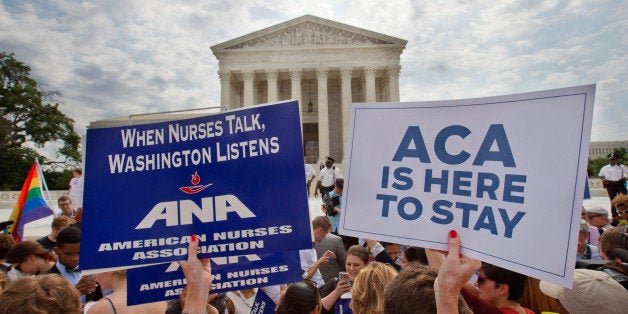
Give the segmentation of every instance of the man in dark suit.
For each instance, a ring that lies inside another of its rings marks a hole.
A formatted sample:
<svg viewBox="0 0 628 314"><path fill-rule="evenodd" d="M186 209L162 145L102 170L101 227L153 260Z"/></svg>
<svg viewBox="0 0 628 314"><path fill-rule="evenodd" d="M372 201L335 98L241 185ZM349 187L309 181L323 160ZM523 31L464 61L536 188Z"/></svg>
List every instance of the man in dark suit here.
<svg viewBox="0 0 628 314"><path fill-rule="evenodd" d="M59 260L55 264L47 273L55 274L59 274L69 281L81 294L81 302L85 303L88 301L95 301L103 297L102 292L99 286L92 276L82 276L78 267L79 263L79 255L81 231L77 228L66 228L57 233L57 242L54 251L58 256Z"/></svg>
<svg viewBox="0 0 628 314"><path fill-rule="evenodd" d="M338 276L338 273L345 270L346 251L341 237L330 233L332 227L329 218L322 216L318 216L312 222L314 230L321 229L321 232L326 232L325 236L319 241L315 241L315 248L318 258L321 258L326 251L330 251L335 253L336 259L324 264L320 265L319 269L325 282L327 282L331 279Z"/></svg>

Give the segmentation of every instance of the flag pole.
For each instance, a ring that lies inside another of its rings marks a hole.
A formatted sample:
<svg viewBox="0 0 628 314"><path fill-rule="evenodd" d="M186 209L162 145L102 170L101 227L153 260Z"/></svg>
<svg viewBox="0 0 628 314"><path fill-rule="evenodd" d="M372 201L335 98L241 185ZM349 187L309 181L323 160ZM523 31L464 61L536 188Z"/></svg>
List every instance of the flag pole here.
<svg viewBox="0 0 628 314"><path fill-rule="evenodd" d="M35 162L37 165L37 169L38 175L41 179L40 181L41 185L42 185L47 197L47 201L45 196L44 199L50 208L54 208L51 206L52 200L44 175L37 157L35 158Z"/></svg>

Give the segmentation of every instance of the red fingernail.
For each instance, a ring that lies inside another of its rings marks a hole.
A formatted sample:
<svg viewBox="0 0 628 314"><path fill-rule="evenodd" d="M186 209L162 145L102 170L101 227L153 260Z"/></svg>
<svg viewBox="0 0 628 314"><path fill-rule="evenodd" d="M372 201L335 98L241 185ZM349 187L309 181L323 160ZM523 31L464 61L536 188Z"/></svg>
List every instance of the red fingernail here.
<svg viewBox="0 0 628 314"><path fill-rule="evenodd" d="M194 242L196 242L197 237L195 236L197 235L192 235L191 237L191 241Z"/></svg>
<svg viewBox="0 0 628 314"><path fill-rule="evenodd" d="M457 232L455 230L451 230L449 233L449 237L452 238L457 238Z"/></svg>

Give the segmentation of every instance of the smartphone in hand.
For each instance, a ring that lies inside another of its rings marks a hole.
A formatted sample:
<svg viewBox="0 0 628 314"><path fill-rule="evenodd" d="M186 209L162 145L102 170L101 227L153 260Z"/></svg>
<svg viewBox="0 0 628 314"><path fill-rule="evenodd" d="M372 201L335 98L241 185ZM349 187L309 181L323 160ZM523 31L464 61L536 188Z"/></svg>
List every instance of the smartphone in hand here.
<svg viewBox="0 0 628 314"><path fill-rule="evenodd" d="M353 284L353 281L349 279L349 274L346 272L339 272L339 277L338 275L339 281L345 281L351 285Z"/></svg>

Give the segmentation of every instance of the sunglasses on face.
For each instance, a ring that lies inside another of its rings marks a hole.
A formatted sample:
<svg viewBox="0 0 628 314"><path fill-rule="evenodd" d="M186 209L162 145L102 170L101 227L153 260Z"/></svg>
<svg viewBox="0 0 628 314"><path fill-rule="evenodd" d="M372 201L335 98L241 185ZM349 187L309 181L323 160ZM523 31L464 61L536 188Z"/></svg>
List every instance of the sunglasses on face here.
<svg viewBox="0 0 628 314"><path fill-rule="evenodd" d="M589 220L590 219L598 217L602 217L602 215L598 215L600 214L596 215L588 215Z"/></svg>

